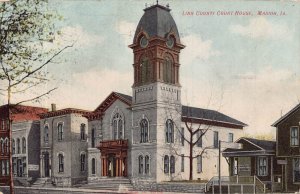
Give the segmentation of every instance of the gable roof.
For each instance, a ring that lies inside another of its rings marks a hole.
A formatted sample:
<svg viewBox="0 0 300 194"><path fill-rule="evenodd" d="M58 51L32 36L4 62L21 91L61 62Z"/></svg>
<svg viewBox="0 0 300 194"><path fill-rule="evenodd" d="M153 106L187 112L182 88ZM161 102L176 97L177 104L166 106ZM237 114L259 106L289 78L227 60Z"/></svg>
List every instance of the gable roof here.
<svg viewBox="0 0 300 194"><path fill-rule="evenodd" d="M231 124L243 127L247 126L248 125L244 123L226 115L217 111L213 110L199 108L187 106L182 105L182 117L199 119L204 120L218 122L224 123Z"/></svg>
<svg viewBox="0 0 300 194"><path fill-rule="evenodd" d="M271 126L276 127L282 122L294 113L299 110L300 106L300 103L297 105L288 112L283 116L273 123Z"/></svg>
<svg viewBox="0 0 300 194"><path fill-rule="evenodd" d="M93 111L96 112L105 112L106 109L118 99L125 103L126 104L130 106L131 106L132 102L132 97L128 95L116 92L112 92L98 107Z"/></svg>
<svg viewBox="0 0 300 194"><path fill-rule="evenodd" d="M228 148L223 151L222 154L224 157L235 156L246 156L265 155L275 155L276 147L276 141L262 140L251 138L250 138L243 137L234 142L243 144L243 148L241 149L236 149Z"/></svg>

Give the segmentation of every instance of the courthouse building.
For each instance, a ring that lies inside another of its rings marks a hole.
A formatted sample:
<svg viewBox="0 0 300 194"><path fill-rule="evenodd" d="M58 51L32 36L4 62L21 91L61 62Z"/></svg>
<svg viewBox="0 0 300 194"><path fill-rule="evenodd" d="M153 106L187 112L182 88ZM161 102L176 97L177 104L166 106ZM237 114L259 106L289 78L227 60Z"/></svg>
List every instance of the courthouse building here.
<svg viewBox="0 0 300 194"><path fill-rule="evenodd" d="M52 111L41 114L40 127L40 176L51 180L52 184L65 186L81 183L85 181L92 182L108 177L127 177L135 184L145 181L150 182L158 182L174 180L189 180L189 161L187 157L189 153L189 146L185 139L190 139L185 123L188 122L201 127L201 131L209 129L194 148L194 179L209 179L213 176L217 176L218 168L218 140L233 142L242 135L245 124L217 111L185 106L181 102L181 93L180 74L180 51L185 47L181 42L178 30L169 8L157 4L144 9L144 14L137 26L133 42L129 47L133 50L133 68L134 84L127 87L132 87L132 96L114 92L108 95L93 112L72 108L57 110L53 106ZM228 174L227 162L222 159L222 175ZM207 154L200 154L203 149L208 149Z"/></svg>

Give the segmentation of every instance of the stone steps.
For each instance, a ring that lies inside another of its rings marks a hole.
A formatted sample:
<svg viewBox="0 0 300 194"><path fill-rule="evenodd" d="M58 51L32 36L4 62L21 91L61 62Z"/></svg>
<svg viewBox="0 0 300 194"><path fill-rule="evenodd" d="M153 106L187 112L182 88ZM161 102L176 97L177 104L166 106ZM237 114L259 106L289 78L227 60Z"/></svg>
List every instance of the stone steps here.
<svg viewBox="0 0 300 194"><path fill-rule="evenodd" d="M47 186L47 187L49 186L53 186L50 178L39 178L30 186L33 187L38 187L36 188Z"/></svg>
<svg viewBox="0 0 300 194"><path fill-rule="evenodd" d="M129 191L133 190L133 187L129 179L125 178L99 178L95 180L93 180L88 182L88 184L78 185L75 186L77 187L87 189L104 190L123 191Z"/></svg>

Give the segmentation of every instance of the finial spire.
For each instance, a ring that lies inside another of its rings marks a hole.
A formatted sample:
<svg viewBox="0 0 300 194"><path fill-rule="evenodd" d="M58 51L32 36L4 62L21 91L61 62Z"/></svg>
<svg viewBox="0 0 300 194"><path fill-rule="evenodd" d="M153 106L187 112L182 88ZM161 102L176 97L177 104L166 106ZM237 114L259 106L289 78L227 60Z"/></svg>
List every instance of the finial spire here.
<svg viewBox="0 0 300 194"><path fill-rule="evenodd" d="M158 6L158 0L156 1L157 3Z"/></svg>

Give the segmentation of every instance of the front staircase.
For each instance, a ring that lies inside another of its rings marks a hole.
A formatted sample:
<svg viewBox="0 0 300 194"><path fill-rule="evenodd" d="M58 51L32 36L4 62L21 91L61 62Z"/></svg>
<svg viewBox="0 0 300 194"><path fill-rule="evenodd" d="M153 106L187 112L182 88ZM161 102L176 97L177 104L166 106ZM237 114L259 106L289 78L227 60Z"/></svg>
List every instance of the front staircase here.
<svg viewBox="0 0 300 194"><path fill-rule="evenodd" d="M86 184L78 184L73 186L75 187L87 189L102 190L103 190L122 191L120 192L128 191L132 191L133 189L133 187L129 179L124 177L102 177L104 178L100 178L93 180L90 181Z"/></svg>
<svg viewBox="0 0 300 194"><path fill-rule="evenodd" d="M39 178L30 186L33 187L39 188L46 187L54 187L52 183L51 178Z"/></svg>

